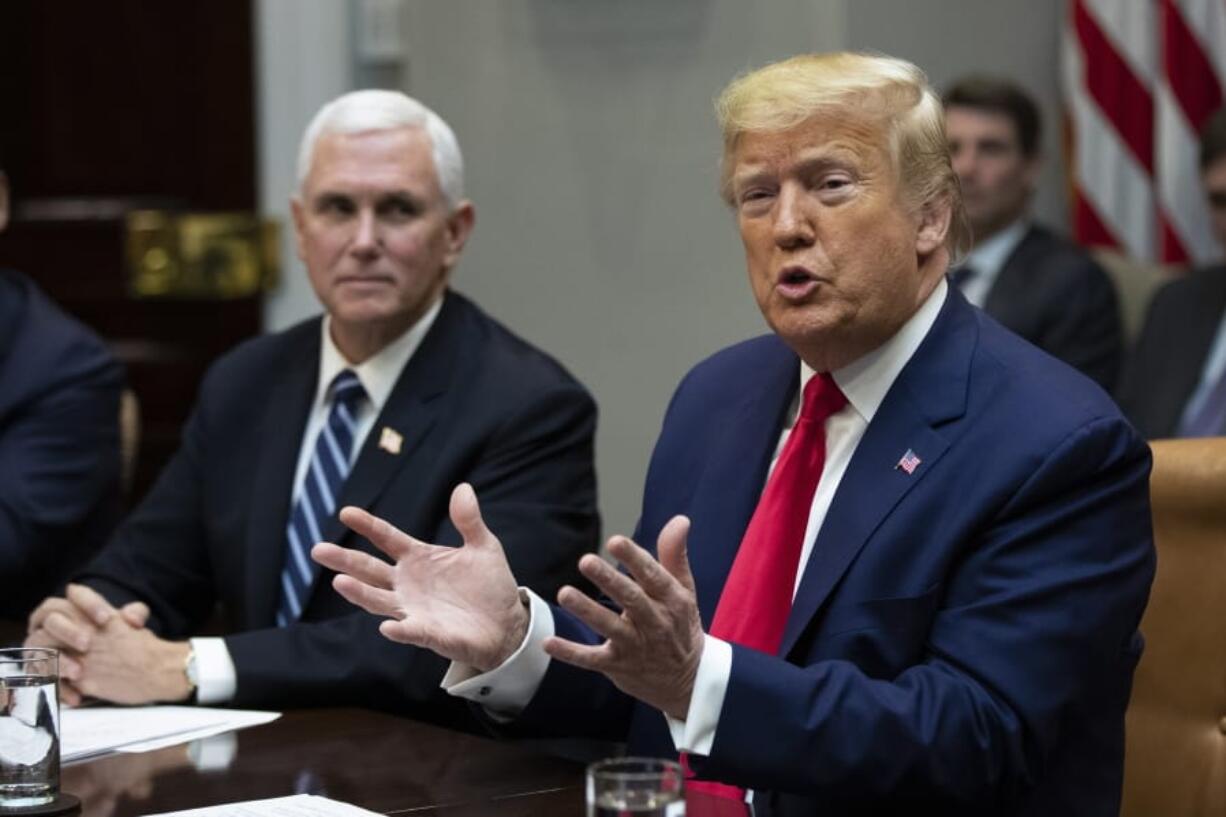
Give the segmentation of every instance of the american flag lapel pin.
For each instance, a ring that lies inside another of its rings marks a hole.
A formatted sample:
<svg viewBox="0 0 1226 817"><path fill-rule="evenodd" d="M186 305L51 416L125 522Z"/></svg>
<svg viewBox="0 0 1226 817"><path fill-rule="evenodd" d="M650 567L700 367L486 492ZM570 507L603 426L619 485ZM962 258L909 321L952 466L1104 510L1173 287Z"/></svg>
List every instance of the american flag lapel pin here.
<svg viewBox="0 0 1226 817"><path fill-rule="evenodd" d="M921 464L921 460L912 449L907 449L896 465L894 469L900 469L909 475L913 474L917 467Z"/></svg>
<svg viewBox="0 0 1226 817"><path fill-rule="evenodd" d="M379 441L379 448L393 455L398 455L401 451L403 440L403 436L392 428L385 426L382 429Z"/></svg>

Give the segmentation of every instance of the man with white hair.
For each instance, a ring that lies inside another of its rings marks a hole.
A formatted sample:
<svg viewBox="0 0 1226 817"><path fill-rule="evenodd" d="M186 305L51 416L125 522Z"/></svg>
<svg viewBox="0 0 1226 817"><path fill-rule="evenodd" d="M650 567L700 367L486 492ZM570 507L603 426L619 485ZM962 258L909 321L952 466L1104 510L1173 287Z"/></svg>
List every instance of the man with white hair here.
<svg viewBox="0 0 1226 817"><path fill-rule="evenodd" d="M360 548L370 545L345 533L335 514L344 503L371 507L400 525L458 545L461 540L446 516L450 488L460 480L478 483L501 526L518 579L550 594L573 575L575 558L594 547L598 532L593 465L594 404L589 395L559 364L512 334L447 285L474 223L474 205L464 198L462 157L452 130L437 114L402 93L358 90L323 106L304 133L292 206L298 252L326 314L279 333L250 340L221 359L207 374L180 449L149 495L62 598L49 598L31 615L28 644L60 647L64 698L73 703L86 695L120 703L188 700L244 706L365 705L445 719L451 714L434 699L445 663L425 651L400 648L379 638L373 619L348 607L308 557L316 540L339 537ZM192 639L219 607L226 636Z"/></svg>
<svg viewBox="0 0 1226 817"><path fill-rule="evenodd" d="M393 557L395 565L349 549L321 543L313 555L339 573L335 587L363 608L389 617L381 626L388 638L430 648L455 661L444 683L453 694L473 699L508 728L625 740L631 753L683 758L698 777L686 787L752 803L761 815L1118 815L1125 706L1141 645L1137 629L1154 570L1147 488L1150 453L1108 397L1088 379L1007 331L945 282L950 256L966 242L939 101L916 66L888 57L847 53L802 56L767 66L731 83L717 106L724 137L723 191L741 233L751 290L773 333L721 350L688 373L672 398L647 475L636 541L613 536L607 547L624 571L588 554L579 568L607 596L607 606L568 586L553 605L517 587L503 557L499 529L478 508L479 487L459 486L451 510L466 545L440 550L356 508L343 509L341 520Z"/></svg>

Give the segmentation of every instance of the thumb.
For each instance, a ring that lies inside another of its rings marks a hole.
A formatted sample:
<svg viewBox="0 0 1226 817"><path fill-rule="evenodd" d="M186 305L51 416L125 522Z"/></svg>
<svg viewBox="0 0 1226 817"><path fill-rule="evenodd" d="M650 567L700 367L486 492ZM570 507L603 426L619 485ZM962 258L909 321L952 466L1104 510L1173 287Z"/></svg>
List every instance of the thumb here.
<svg viewBox="0 0 1226 817"><path fill-rule="evenodd" d="M453 490L450 502L450 517L466 545L486 546L497 541L483 521L475 492L470 484L462 483Z"/></svg>
<svg viewBox="0 0 1226 817"><path fill-rule="evenodd" d="M138 629L143 628L146 624L150 615L150 609L145 603L138 601L127 603L120 609L120 613L123 619L130 625Z"/></svg>
<svg viewBox="0 0 1226 817"><path fill-rule="evenodd" d="M661 531L657 539L657 550L659 561L668 573L690 591L695 591L695 586L688 558L687 538L690 527L690 521L686 516L678 515L671 518Z"/></svg>

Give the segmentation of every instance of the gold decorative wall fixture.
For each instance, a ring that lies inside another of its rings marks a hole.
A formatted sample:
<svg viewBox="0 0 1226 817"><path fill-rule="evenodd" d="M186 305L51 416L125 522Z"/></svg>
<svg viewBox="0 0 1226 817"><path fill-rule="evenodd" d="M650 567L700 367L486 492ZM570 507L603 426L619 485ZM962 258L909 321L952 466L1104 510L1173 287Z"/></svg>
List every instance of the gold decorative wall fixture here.
<svg viewBox="0 0 1226 817"><path fill-rule="evenodd" d="M136 297L164 297L202 299L229 299L245 297L273 289L280 278L279 223L247 213L178 213L150 210L135 210L126 215L125 250L129 291Z"/></svg>

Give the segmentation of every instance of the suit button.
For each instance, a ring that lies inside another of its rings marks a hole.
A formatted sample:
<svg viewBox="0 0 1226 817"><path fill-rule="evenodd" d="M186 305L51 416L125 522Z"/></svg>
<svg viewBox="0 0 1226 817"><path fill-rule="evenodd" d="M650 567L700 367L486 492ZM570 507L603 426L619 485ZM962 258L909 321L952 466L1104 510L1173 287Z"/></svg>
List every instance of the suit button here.
<svg viewBox="0 0 1226 817"><path fill-rule="evenodd" d="M479 696L484 697L489 696L492 691L490 686L484 686L479 689ZM1224 724L1226 724L1226 719L1224 719Z"/></svg>

